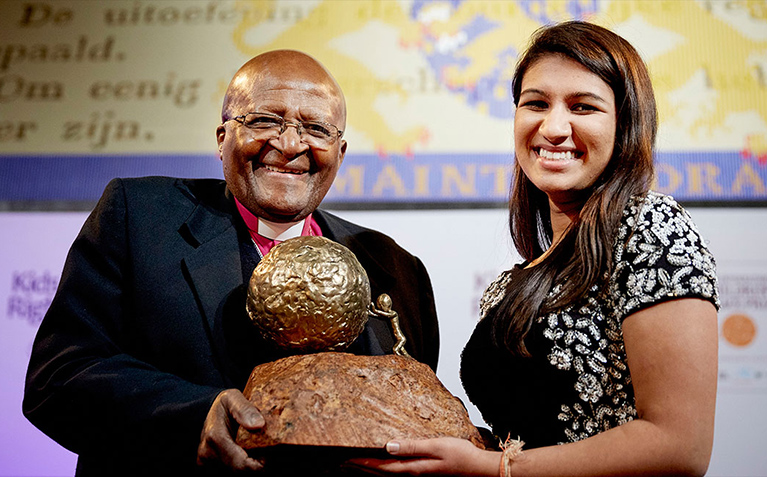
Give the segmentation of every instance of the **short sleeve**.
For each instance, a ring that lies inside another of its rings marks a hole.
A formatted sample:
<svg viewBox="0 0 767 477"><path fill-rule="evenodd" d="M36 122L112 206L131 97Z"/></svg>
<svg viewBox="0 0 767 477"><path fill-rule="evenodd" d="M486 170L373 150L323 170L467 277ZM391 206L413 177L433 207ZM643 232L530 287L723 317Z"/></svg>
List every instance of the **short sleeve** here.
<svg viewBox="0 0 767 477"><path fill-rule="evenodd" d="M647 196L633 200L625 210L614 249L614 266L609 286L611 296L615 304L616 318L621 321L630 314L663 301L685 297L694 297L709 300L719 309L719 300L715 261L689 214L671 197L650 191Z"/></svg>
<svg viewBox="0 0 767 477"><path fill-rule="evenodd" d="M493 282L491 282L488 286L481 297L479 305L480 311L480 319L484 319L488 312L494 307L498 305L504 297L510 281L511 281L513 269L502 272Z"/></svg>

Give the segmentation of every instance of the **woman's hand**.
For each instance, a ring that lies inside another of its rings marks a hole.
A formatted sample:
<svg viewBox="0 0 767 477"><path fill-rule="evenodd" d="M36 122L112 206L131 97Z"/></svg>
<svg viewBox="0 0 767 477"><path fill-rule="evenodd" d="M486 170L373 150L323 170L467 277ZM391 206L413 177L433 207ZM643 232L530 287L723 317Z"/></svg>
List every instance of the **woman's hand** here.
<svg viewBox="0 0 767 477"><path fill-rule="evenodd" d="M392 459L378 459L364 458L351 461L351 465L390 474L474 476L484 475L491 476L498 476L501 453L481 450L467 440L449 437L421 440L398 440L387 443L386 448Z"/></svg>

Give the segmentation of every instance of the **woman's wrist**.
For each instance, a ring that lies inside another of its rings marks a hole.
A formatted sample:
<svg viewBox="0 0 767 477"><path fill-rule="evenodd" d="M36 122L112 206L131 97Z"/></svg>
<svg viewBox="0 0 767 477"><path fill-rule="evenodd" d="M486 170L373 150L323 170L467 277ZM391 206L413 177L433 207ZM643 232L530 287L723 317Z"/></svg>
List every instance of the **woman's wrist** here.
<svg viewBox="0 0 767 477"><path fill-rule="evenodd" d="M499 477L512 477L511 466L512 466L512 462L522 454L522 449L524 442L519 439L512 439L508 437L505 442L501 443L500 446L502 450L499 466Z"/></svg>

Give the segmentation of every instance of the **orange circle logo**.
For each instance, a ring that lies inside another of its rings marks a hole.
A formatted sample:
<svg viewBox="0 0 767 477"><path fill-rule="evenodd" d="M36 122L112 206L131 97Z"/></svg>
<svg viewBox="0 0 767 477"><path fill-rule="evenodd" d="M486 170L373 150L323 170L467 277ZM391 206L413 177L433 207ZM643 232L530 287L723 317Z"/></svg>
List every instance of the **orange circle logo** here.
<svg viewBox="0 0 767 477"><path fill-rule="evenodd" d="M722 334L725 340L732 345L740 347L746 346L753 342L756 335L756 325L753 319L746 315L742 314L734 314L727 317L722 324Z"/></svg>

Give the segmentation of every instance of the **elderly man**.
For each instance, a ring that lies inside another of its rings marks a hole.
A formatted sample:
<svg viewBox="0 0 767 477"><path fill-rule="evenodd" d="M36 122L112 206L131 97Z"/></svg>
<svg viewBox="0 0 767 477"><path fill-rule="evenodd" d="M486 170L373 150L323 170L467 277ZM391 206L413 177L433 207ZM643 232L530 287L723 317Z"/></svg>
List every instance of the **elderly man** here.
<svg viewBox="0 0 767 477"><path fill-rule="evenodd" d="M260 412L240 393L252 366L275 358L246 321L244 287L255 265L274 243L299 235L323 235L353 251L369 276L373 297L385 292L391 296L412 356L436 369L439 341L432 287L422 263L385 235L354 225L317 208L332 184L348 146L342 137L346 118L345 101L339 86L323 65L301 52L284 50L265 53L249 61L233 76L224 101L221 124L216 132L225 181L210 179L193 180L156 177L112 181L72 246L63 271L60 287L38 332L29 366L23 408L28 419L67 449L79 454L77 475L190 475L206 469L260 470L263 466L234 443L233 435L238 425L257 430L264 422ZM372 319L349 351L361 354L388 354L396 341L387 321Z"/></svg>

